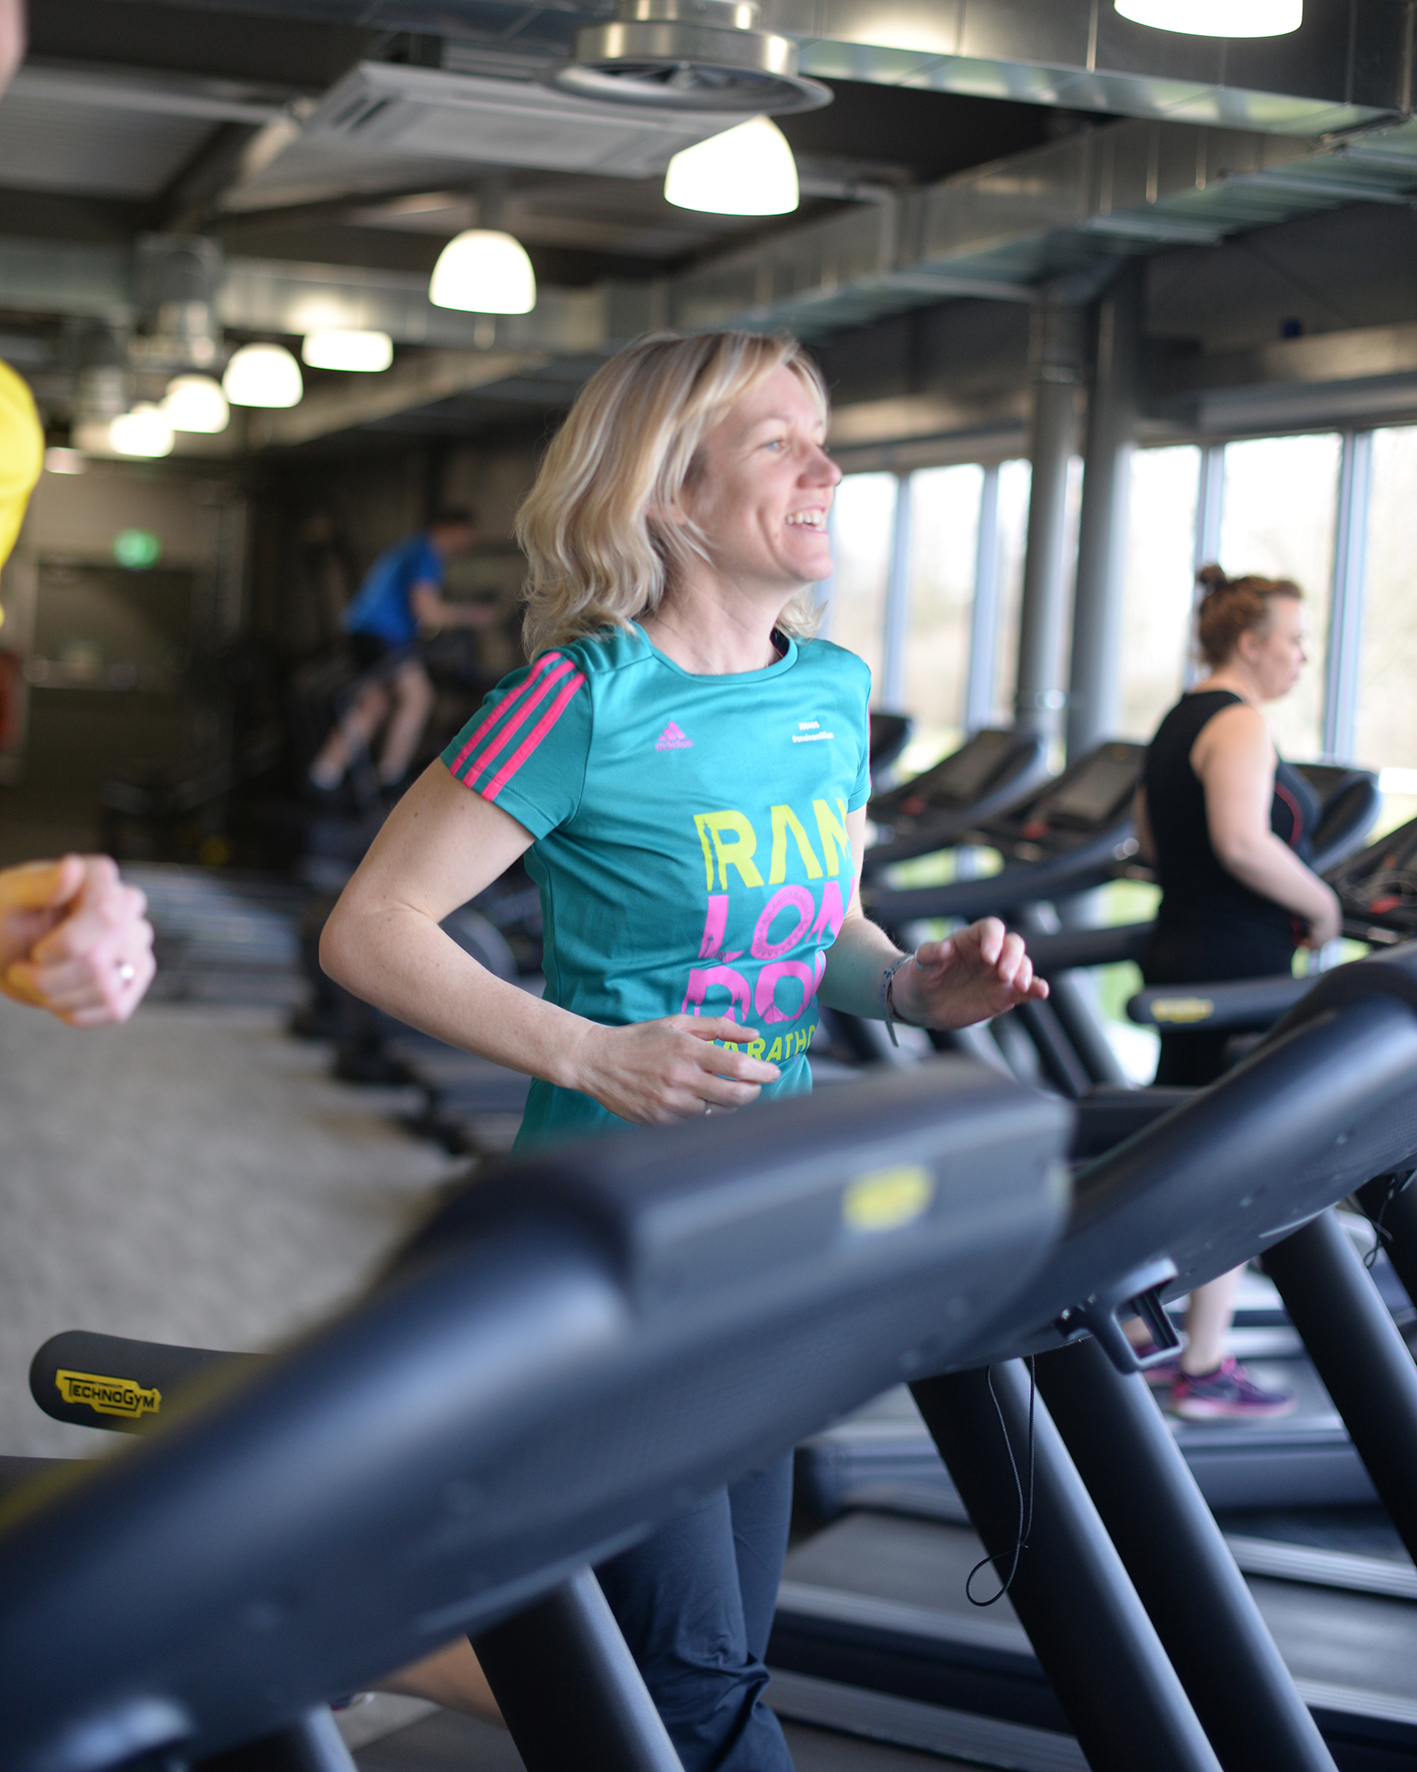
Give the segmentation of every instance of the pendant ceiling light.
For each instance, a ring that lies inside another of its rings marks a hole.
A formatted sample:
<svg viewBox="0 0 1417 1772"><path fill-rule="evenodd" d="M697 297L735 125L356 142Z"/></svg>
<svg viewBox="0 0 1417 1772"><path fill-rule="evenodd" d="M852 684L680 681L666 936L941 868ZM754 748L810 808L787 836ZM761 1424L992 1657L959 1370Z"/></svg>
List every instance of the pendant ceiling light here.
<svg viewBox="0 0 1417 1772"><path fill-rule="evenodd" d="M222 389L231 404L267 408L286 408L298 404L303 394L303 383L299 366L292 354L282 346L274 344L252 344L241 347L231 358L222 381Z"/></svg>
<svg viewBox="0 0 1417 1772"><path fill-rule="evenodd" d="M670 203L690 210L729 215L772 215L793 212L799 205L798 175L792 151L781 131L766 117L759 116L679 152L669 162L663 194Z"/></svg>
<svg viewBox="0 0 1417 1772"><path fill-rule="evenodd" d="M108 428L108 440L111 448L119 455L142 458L156 458L170 454L174 445L173 427L166 414L156 404L140 403L127 413L112 420Z"/></svg>
<svg viewBox="0 0 1417 1772"><path fill-rule="evenodd" d="M225 430L229 422L229 405L221 387L212 377L199 374L184 374L173 378L168 384L161 408L173 429L189 433L216 434Z"/></svg>
<svg viewBox="0 0 1417 1772"><path fill-rule="evenodd" d="M440 307L487 314L520 314L532 311L536 303L536 284L532 265L522 245L509 234L495 229L477 228L459 234L445 246L435 266L429 286L429 301Z"/></svg>
<svg viewBox="0 0 1417 1772"><path fill-rule="evenodd" d="M1298 29L1303 19L1303 0L1115 0L1115 10L1123 17L1143 25L1179 33L1219 38L1257 38L1288 34Z"/></svg>
<svg viewBox="0 0 1417 1772"><path fill-rule="evenodd" d="M393 353L392 340L388 334L376 331L324 328L310 332L303 341L301 355L306 365L323 369L370 373L381 372L391 365Z"/></svg>

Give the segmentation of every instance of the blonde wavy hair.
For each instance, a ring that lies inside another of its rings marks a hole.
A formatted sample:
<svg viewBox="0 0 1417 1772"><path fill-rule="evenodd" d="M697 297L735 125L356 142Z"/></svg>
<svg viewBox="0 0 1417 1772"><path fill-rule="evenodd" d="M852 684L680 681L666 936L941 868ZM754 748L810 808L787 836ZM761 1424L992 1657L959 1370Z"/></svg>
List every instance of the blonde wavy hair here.
<svg viewBox="0 0 1417 1772"><path fill-rule="evenodd" d="M673 509L702 469L702 441L734 405L782 366L793 370L827 419L828 397L820 373L797 340L727 331L686 337L668 333L647 336L619 352L590 378L545 454L539 473L517 516L516 535L528 558L523 636L527 656L657 611L676 567L709 557L708 538L685 519L667 523L657 513ZM809 589L794 595L777 622L778 630L795 638L810 638L818 621Z"/></svg>

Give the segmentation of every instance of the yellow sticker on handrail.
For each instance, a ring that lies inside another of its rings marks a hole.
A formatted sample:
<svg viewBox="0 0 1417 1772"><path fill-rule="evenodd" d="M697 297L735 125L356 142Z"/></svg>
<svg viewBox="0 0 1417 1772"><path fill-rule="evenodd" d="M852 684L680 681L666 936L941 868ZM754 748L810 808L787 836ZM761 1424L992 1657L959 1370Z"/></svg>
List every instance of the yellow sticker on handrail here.
<svg viewBox="0 0 1417 1772"><path fill-rule="evenodd" d="M141 1387L134 1381L61 1369L56 1372L55 1383L66 1403L88 1406L96 1412L135 1419L146 1413L159 1413L162 1395L158 1389Z"/></svg>
<svg viewBox="0 0 1417 1772"><path fill-rule="evenodd" d="M918 1219L927 1211L934 1197L935 1181L930 1171L921 1165L900 1165L860 1176L846 1187L842 1201L842 1219L851 1230L874 1233L897 1229Z"/></svg>
<svg viewBox="0 0 1417 1772"><path fill-rule="evenodd" d="M1208 1019L1214 1012L1214 1001L1208 998L1191 996L1153 999L1151 1006L1152 1019L1157 1022L1192 1023Z"/></svg>

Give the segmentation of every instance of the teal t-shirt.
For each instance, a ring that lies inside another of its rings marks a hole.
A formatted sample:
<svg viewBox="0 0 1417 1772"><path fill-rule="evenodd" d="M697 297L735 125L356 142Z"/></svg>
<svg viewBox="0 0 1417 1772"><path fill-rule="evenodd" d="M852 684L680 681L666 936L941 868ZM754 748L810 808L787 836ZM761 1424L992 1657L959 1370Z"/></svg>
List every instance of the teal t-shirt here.
<svg viewBox="0 0 1417 1772"><path fill-rule="evenodd" d="M554 648L502 681L442 756L455 778L516 818L535 838L526 860L542 899L547 1000L604 1025L625 1025L680 1013L730 1016L756 1032L746 1050L780 1065L782 1075L764 1097L809 1090L808 1046L817 1022L816 991L852 890L853 860L844 819L869 799L869 670L858 657L825 641L787 642L779 661L759 671L726 675L691 675L661 653L636 626ZM535 1080L517 1144L626 1124L590 1097Z"/></svg>

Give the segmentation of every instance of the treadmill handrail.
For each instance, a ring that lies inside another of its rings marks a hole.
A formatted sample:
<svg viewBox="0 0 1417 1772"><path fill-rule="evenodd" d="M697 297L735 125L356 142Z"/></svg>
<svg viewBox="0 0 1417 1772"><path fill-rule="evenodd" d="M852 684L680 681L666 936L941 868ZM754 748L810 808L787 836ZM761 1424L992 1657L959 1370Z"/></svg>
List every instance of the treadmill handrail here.
<svg viewBox="0 0 1417 1772"><path fill-rule="evenodd" d="M284 1725L308 1706L514 1612L585 1562L614 1551L703 1491L744 1472L910 1372L952 1353L987 1306L1027 1284L1061 1225L1069 1191L1060 1158L1070 1112L973 1064L953 1060L810 1099L768 1104L748 1115L592 1141L507 1166L443 1213L368 1297L279 1357L237 1375L117 1456L0 1503L0 1730L7 1772L90 1772L177 1744L197 1758Z"/></svg>
<svg viewBox="0 0 1417 1772"><path fill-rule="evenodd" d="M1075 1211L1068 1231L1019 1308L1010 1307L987 1335L970 1345L962 1366L1057 1345L1065 1336L1056 1322L1107 1283L1164 1256L1178 1271L1165 1296L1177 1296L1261 1253L1371 1177L1417 1161L1417 952L1363 960L1324 976L1351 975L1323 1001L1316 989L1242 1064L1075 1174Z"/></svg>
<svg viewBox="0 0 1417 1772"><path fill-rule="evenodd" d="M1046 977L1062 972L1138 960L1153 932L1154 922L1109 925L1097 928L1066 929L1044 934L1029 933L1027 940L1028 950L1036 974Z"/></svg>
<svg viewBox="0 0 1417 1772"><path fill-rule="evenodd" d="M1204 984L1178 984L1150 986L1128 999L1125 1012L1135 1024L1174 1031L1258 1031L1268 1028L1313 989L1320 975L1303 976L1281 975Z"/></svg>
<svg viewBox="0 0 1417 1772"><path fill-rule="evenodd" d="M1027 905L1069 897L1110 881L1132 827L1128 818L1065 854L1007 867L992 875L931 887L893 890L863 887L863 904L872 918L890 931L912 922L940 918L971 920L988 915L1003 915Z"/></svg>

